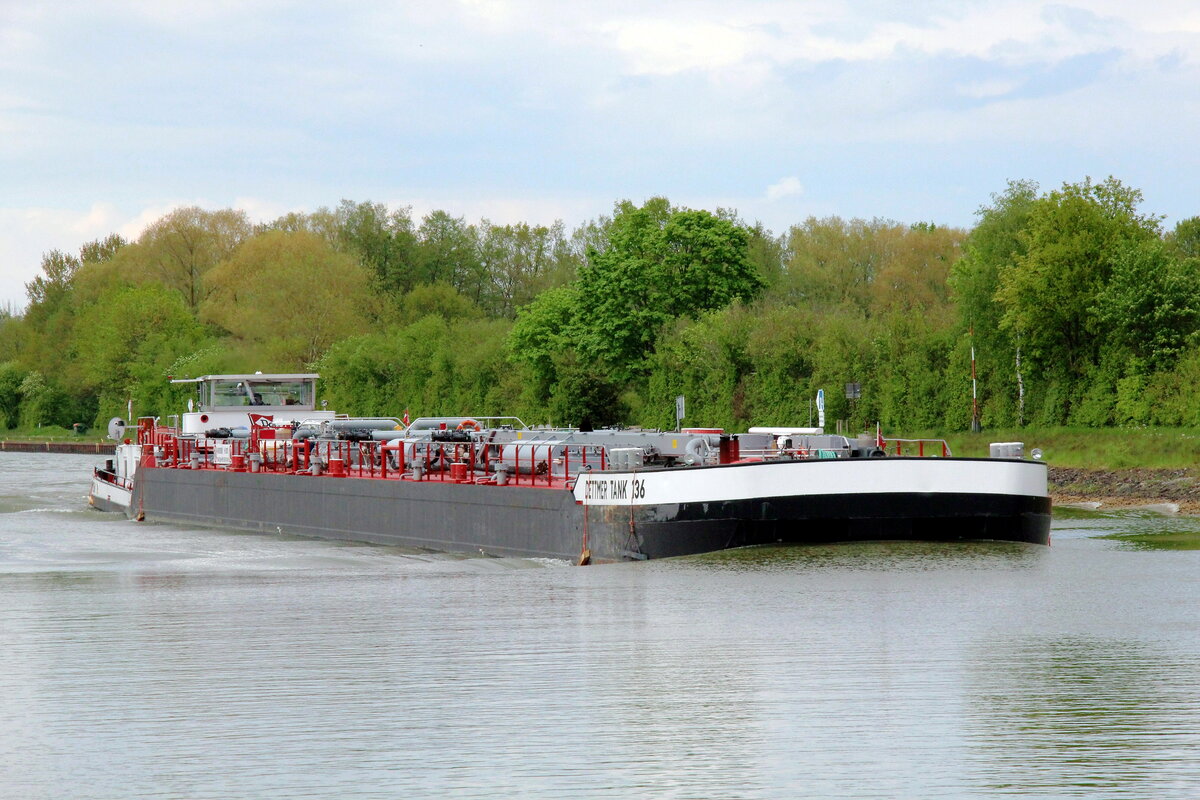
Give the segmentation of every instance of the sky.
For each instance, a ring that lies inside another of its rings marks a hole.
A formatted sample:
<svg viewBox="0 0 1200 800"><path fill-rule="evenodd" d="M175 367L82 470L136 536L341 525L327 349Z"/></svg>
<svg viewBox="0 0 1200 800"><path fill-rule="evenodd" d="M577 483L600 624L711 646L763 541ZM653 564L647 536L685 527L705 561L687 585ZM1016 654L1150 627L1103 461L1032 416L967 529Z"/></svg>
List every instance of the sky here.
<svg viewBox="0 0 1200 800"><path fill-rule="evenodd" d="M0 308L20 308L45 251L66 250L113 232L135 239L146 225L176 207L241 208L256 222L354 199L411 207L416 218L440 208L474 221L576 224L611 212L614 202L661 196L692 208L730 208L780 234L808 217L876 218L969 227L982 207L1011 180L1034 180L1044 189L1110 174L1145 193L1143 211L1165 216L1165 225L1200 213L1200 1L1067 0L789 1L460 0L336 3L255 0L35 2L0 0Z"/></svg>

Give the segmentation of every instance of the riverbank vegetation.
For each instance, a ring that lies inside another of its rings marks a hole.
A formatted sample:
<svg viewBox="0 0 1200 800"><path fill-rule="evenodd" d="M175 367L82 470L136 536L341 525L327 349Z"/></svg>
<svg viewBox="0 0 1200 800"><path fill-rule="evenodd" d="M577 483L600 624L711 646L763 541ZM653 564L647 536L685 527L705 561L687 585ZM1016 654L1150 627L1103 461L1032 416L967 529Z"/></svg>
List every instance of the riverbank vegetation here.
<svg viewBox="0 0 1200 800"><path fill-rule="evenodd" d="M1023 438L1031 426L1041 430L1200 426L1200 217L1165 228L1160 217L1141 209L1142 194L1111 177L1046 190L1015 180L983 204L971 231L931 223L810 217L778 235L727 210L682 209L661 198L616 204L612 213L577 227L472 223L439 210L415 220L409 211L361 201L254 225L238 210L178 209L154 223L134 242L112 235L71 252L49 251L22 312L0 311L0 430L103 425L110 416L176 413L187 397L166 378L223 372L318 371L329 407L360 414L516 414L531 423L674 425L674 397L687 396L687 424L730 427L815 423L814 395L824 388L829 429L842 420L846 430L967 432L972 421L971 354L976 355L980 416L986 439ZM1135 463L1192 445L1184 434L1161 448L1130 448ZM861 384L860 397L846 398L849 383Z"/></svg>
<svg viewBox="0 0 1200 800"><path fill-rule="evenodd" d="M953 432L944 436L955 456L974 457L988 457L991 442L1026 441L1026 456L1035 447L1040 449L1048 462L1058 467L1114 471L1136 468L1159 469L1190 469L1200 474L1200 428L1156 428L1144 427L1096 429L1027 427L1023 428L985 430L981 433Z"/></svg>

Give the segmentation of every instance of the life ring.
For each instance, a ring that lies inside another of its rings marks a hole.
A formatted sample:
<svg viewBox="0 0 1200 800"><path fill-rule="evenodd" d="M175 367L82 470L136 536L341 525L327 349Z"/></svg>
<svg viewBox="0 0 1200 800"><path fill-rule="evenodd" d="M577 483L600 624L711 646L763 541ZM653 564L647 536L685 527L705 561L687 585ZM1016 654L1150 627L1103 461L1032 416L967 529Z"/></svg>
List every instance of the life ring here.
<svg viewBox="0 0 1200 800"><path fill-rule="evenodd" d="M459 423L456 429L461 431L466 429L469 427L476 432L481 431L482 427L478 422L472 419L466 419Z"/></svg>

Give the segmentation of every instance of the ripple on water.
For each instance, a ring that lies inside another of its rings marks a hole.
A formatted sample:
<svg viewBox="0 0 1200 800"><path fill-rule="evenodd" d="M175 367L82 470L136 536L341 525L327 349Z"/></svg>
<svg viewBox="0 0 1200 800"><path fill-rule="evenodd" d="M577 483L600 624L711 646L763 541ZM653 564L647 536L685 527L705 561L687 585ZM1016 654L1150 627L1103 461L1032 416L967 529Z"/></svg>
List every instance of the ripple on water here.
<svg viewBox="0 0 1200 800"><path fill-rule="evenodd" d="M1200 785L1200 639L1195 633L1200 555L1185 550L1145 552L1116 537L1192 535L1197 526L1183 518L1094 516L1056 519L1053 548L1003 543L889 543L755 548L665 561L573 568L563 562L448 556L380 547L127 522L117 516L37 510L76 508L93 459L42 456L18 470L0 453L0 494L31 513L0 513L0 747L0 797L145 798L311 797L646 798L1194 798ZM23 496L30 474L46 477Z"/></svg>

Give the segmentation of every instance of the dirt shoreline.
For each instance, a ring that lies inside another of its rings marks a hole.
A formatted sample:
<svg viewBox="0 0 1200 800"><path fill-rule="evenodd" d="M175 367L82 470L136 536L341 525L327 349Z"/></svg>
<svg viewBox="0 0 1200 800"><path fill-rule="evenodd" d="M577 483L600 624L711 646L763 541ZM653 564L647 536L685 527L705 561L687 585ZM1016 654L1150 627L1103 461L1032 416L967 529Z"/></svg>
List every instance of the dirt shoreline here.
<svg viewBox="0 0 1200 800"><path fill-rule="evenodd" d="M18 441L0 440L0 451L9 452L41 452L79 454L98 453L110 455L114 453L114 443L110 442L80 441L73 442L67 441Z"/></svg>
<svg viewBox="0 0 1200 800"><path fill-rule="evenodd" d="M1160 512L1200 515L1200 476L1195 471L1186 469L1156 469L1094 470L1075 468L1049 467L1050 493L1054 504L1106 509L1150 508Z"/></svg>

